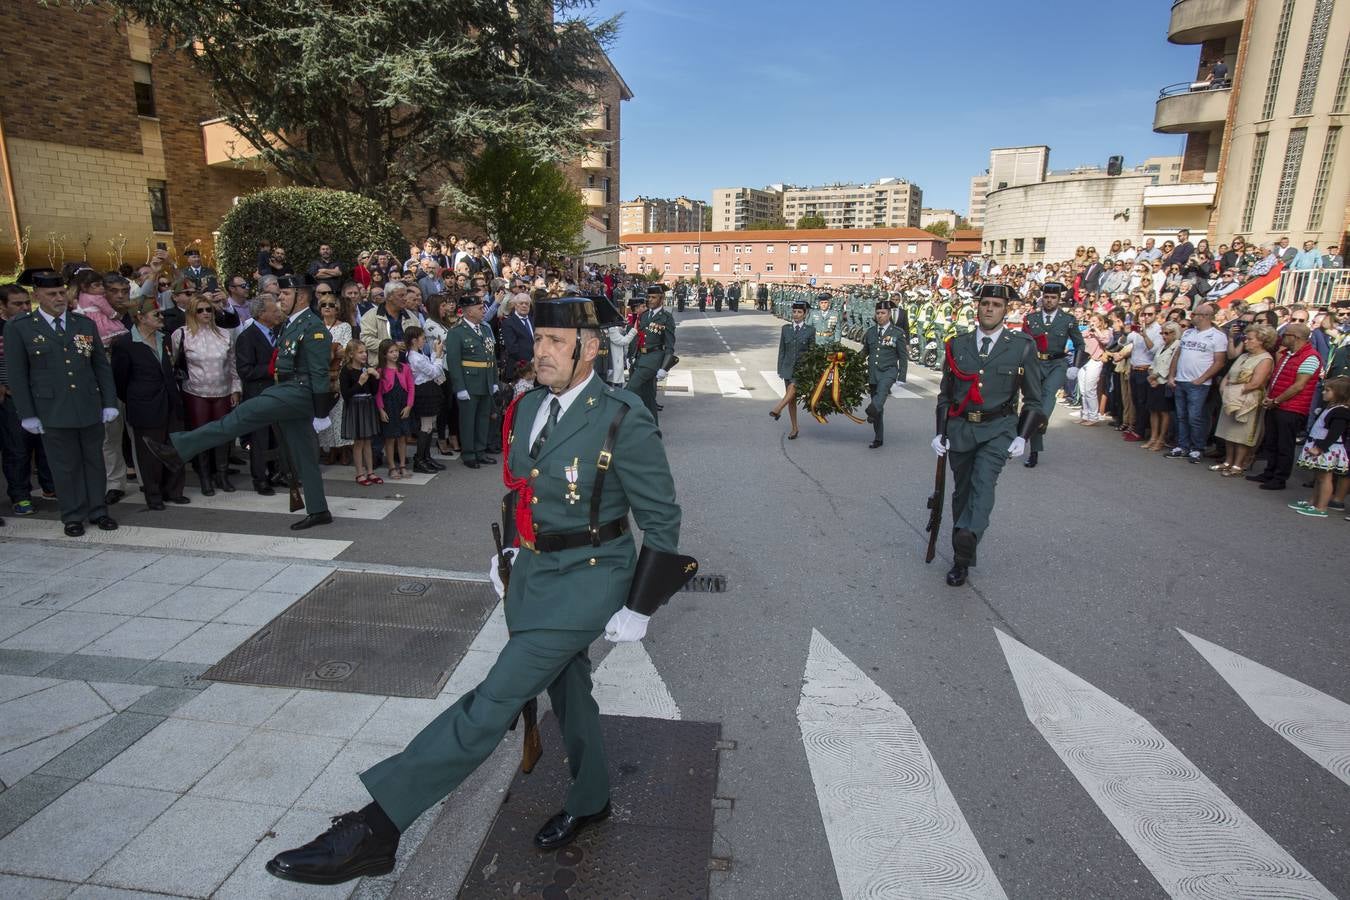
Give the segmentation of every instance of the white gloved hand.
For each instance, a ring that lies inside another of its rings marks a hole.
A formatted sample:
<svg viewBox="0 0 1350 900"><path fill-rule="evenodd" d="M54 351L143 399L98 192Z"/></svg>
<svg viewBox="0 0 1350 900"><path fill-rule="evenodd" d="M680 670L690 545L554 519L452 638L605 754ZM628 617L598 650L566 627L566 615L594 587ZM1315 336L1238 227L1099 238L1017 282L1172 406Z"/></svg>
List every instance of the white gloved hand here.
<svg viewBox="0 0 1350 900"><path fill-rule="evenodd" d="M489 579L499 599L504 599L506 589L500 577L498 569L498 556L494 554L492 555L489 567ZM506 548L503 552L505 553L513 566L514 560L519 551L519 548Z"/></svg>
<svg viewBox="0 0 1350 900"><path fill-rule="evenodd" d="M1079 371L1078 367L1070 366L1066 371L1066 383L1071 384L1076 383L1078 379Z"/></svg>
<svg viewBox="0 0 1350 900"><path fill-rule="evenodd" d="M612 340L620 340L624 335L624 329L618 326L612 326L605 330L605 333L607 337Z"/></svg>
<svg viewBox="0 0 1350 900"><path fill-rule="evenodd" d="M605 638L613 643L640 641L646 634L650 617L636 612L624 606L612 616L605 628Z"/></svg>
<svg viewBox="0 0 1350 900"><path fill-rule="evenodd" d="M493 383L490 388L491 394L496 394L499 390L501 384Z"/></svg>
<svg viewBox="0 0 1350 900"><path fill-rule="evenodd" d="M662 368L657 370L657 380L663 380L667 377L668 373L666 369Z"/></svg>
<svg viewBox="0 0 1350 900"><path fill-rule="evenodd" d="M327 417L321 418L313 418L312 423L313 429L316 433L320 433L331 426L331 418Z"/></svg>
<svg viewBox="0 0 1350 900"><path fill-rule="evenodd" d="M102 423L107 424L115 420L119 414L119 410L116 408L102 408Z"/></svg>
<svg viewBox="0 0 1350 900"><path fill-rule="evenodd" d="M945 436L941 435L936 435L933 439L930 445L937 457L941 458L947 453L948 447L948 442Z"/></svg>
<svg viewBox="0 0 1350 900"><path fill-rule="evenodd" d="M1026 449L1026 442L1025 438L1018 436L1013 439L1008 449L1009 457L1019 457L1023 455Z"/></svg>
<svg viewBox="0 0 1350 900"><path fill-rule="evenodd" d="M37 417L33 417L24 419L20 422L22 429L32 434L44 434L44 429L40 421Z"/></svg>
<svg viewBox="0 0 1350 900"><path fill-rule="evenodd" d="M456 394L457 399L463 401L468 401L470 398L469 392L466 390L458 390Z"/></svg>

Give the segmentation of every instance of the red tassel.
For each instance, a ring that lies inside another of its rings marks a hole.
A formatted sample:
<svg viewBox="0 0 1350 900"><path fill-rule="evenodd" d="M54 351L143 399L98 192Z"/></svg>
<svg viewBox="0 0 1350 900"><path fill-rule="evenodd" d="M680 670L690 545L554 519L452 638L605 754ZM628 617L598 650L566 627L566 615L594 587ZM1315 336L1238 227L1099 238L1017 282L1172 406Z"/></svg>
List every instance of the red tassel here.
<svg viewBox="0 0 1350 900"><path fill-rule="evenodd" d="M971 401L982 406L983 400L979 387L980 373L965 373L956 366L951 347L952 342L948 341L945 346L946 362L949 370L957 380L969 383L970 387L960 402L949 409L948 415L951 419L960 416Z"/></svg>
<svg viewBox="0 0 1350 900"><path fill-rule="evenodd" d="M509 459L512 447L511 439L516 410L520 400L525 394L521 394L512 400L503 417L502 432L502 441L503 455L502 466L503 482L506 488L517 493L515 512L517 535L515 546L519 546L522 540L533 542L536 537L532 515L533 488L527 478L513 476L509 468Z"/></svg>

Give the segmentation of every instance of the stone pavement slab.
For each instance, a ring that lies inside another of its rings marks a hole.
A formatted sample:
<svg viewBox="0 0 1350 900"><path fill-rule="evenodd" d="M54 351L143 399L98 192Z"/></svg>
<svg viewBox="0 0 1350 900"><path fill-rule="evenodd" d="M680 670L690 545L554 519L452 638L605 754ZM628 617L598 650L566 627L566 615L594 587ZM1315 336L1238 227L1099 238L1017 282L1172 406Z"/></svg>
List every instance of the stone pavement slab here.
<svg viewBox="0 0 1350 900"><path fill-rule="evenodd" d="M81 654L116 656L126 658L155 659L179 644L202 626L202 622L168 618L153 618L137 617L129 620L109 631L81 649Z"/></svg>
<svg viewBox="0 0 1350 900"><path fill-rule="evenodd" d="M248 736L190 790L190 794L249 803L291 806L313 782L342 747L339 740L290 733L259 730Z"/></svg>
<svg viewBox="0 0 1350 900"><path fill-rule="evenodd" d="M28 628L53 614L53 610L4 606L4 612L0 616L0 641L1 641ZM0 600L0 606L3 606L3 600Z"/></svg>
<svg viewBox="0 0 1350 900"><path fill-rule="evenodd" d="M12 900L57 900L68 897L75 886L69 883L17 876L0 874L0 896Z"/></svg>
<svg viewBox="0 0 1350 900"><path fill-rule="evenodd" d="M209 623L218 615L236 604L246 596L247 591L221 587L194 585L183 587L145 611L144 615L158 618L183 619Z"/></svg>
<svg viewBox="0 0 1350 900"><path fill-rule="evenodd" d="M218 558L177 555L169 555L149 566L139 570L130 576L130 580L182 585L190 584L222 565L223 560Z"/></svg>
<svg viewBox="0 0 1350 900"><path fill-rule="evenodd" d="M207 688L199 693L197 697L174 712L174 717L253 727L260 725L296 693L289 689L222 683L211 683Z"/></svg>
<svg viewBox="0 0 1350 900"><path fill-rule="evenodd" d="M98 727L76 743L54 757L37 771L39 775L79 779L87 778L137 741L162 721L162 717L126 712L101 721Z"/></svg>
<svg viewBox="0 0 1350 900"><path fill-rule="evenodd" d="M247 625L256 628L263 626L275 618L300 599L303 593L297 592L278 593L258 590L250 593L229 609L217 616L216 620L225 623Z"/></svg>
<svg viewBox="0 0 1350 900"><path fill-rule="evenodd" d="M283 850L301 845L329 827L331 812L295 809L287 813L273 825L270 834L262 838L213 896L213 900L346 900L357 888L359 881L329 886L305 885L274 878L264 868L267 861Z"/></svg>
<svg viewBox="0 0 1350 900"><path fill-rule="evenodd" d="M164 554L112 550L107 550L64 571L68 575L109 579L120 579L145 569L164 558Z"/></svg>
<svg viewBox="0 0 1350 900"><path fill-rule="evenodd" d="M12 700L3 705L3 718L0 722L0 753L7 752L108 714L112 711L108 703L86 684L79 682L60 682L55 685Z"/></svg>
<svg viewBox="0 0 1350 900"><path fill-rule="evenodd" d="M250 591L259 589L262 585L280 574L287 566L285 562L245 560L228 560L196 580L195 584L202 586L228 588Z"/></svg>
<svg viewBox="0 0 1350 900"><path fill-rule="evenodd" d="M4 703L59 684L59 680L48 678L42 678L31 676L9 675L0 675L0 703Z"/></svg>
<svg viewBox="0 0 1350 900"><path fill-rule="evenodd" d="M13 784L43 766L49 761L96 730L114 717L110 714L88 721L26 744L0 756L0 783Z"/></svg>
<svg viewBox="0 0 1350 900"><path fill-rule="evenodd" d="M48 617L0 643L0 649L20 649L68 653L75 652L127 621L127 616L69 611L62 611Z"/></svg>
<svg viewBox="0 0 1350 900"><path fill-rule="evenodd" d="M95 549L69 548L14 541L6 541L0 548L0 572L46 575L61 572L100 554L101 550Z"/></svg>
<svg viewBox="0 0 1350 900"><path fill-rule="evenodd" d="M114 583L86 597L73 605L70 609L86 612L101 612L137 616L180 588L176 585L141 581L122 580Z"/></svg>
<svg viewBox="0 0 1350 900"><path fill-rule="evenodd" d="M89 777L92 782L157 788L181 793L187 791L233 750L250 732L244 727L177 719L167 719L123 753Z"/></svg>
<svg viewBox="0 0 1350 900"><path fill-rule="evenodd" d="M112 584L112 579L69 576L62 574L49 574L32 578L23 578L21 583L15 584L13 578L4 579L11 589L0 598L0 605L34 609L59 610L67 608Z"/></svg>
<svg viewBox="0 0 1350 900"><path fill-rule="evenodd" d="M212 665L228 654L246 639L252 636L257 629L255 627L209 622L161 656L162 660Z"/></svg>
<svg viewBox="0 0 1350 900"><path fill-rule="evenodd" d="M153 687L145 685L133 685L110 682L89 682L89 686L115 711L120 712L131 706L143 695L153 690Z"/></svg>
<svg viewBox="0 0 1350 900"><path fill-rule="evenodd" d="M305 690L300 690L264 723L264 728L345 739L351 739L383 704L385 698L371 695Z"/></svg>
<svg viewBox="0 0 1350 900"><path fill-rule="evenodd" d="M405 745L433 719L450 706L458 699L458 695L443 695L435 699L401 698L389 698L354 736L354 740L376 743L389 743Z"/></svg>
<svg viewBox="0 0 1350 900"><path fill-rule="evenodd" d="M378 744L352 741L346 745L296 801L296 807L328 812L332 815L361 807L369 802L369 795L358 777L359 773L402 750L402 745Z"/></svg>

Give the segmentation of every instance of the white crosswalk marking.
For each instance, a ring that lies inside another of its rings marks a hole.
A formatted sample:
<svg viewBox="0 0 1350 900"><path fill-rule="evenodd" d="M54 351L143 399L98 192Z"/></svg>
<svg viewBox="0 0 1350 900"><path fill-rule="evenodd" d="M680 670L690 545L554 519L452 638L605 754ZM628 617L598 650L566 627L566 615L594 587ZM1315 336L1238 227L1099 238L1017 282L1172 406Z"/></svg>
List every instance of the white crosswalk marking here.
<svg viewBox="0 0 1350 900"><path fill-rule="evenodd" d="M102 531L92 527L80 538L65 537L60 521L8 520L4 537L62 541L70 543L185 550L205 550L297 559L332 560L350 547L352 541L327 539L282 537L236 533L207 532L167 527L163 528L123 525L116 531Z"/></svg>
<svg viewBox="0 0 1350 900"><path fill-rule="evenodd" d="M592 675L594 697L602 714L680 720L681 713L649 655L641 642L616 643Z"/></svg>
<svg viewBox="0 0 1350 900"><path fill-rule="evenodd" d="M892 399L921 399L922 395L913 391L909 386L897 384L892 390Z"/></svg>
<svg viewBox="0 0 1350 900"><path fill-rule="evenodd" d="M778 375L776 371L762 370L759 373L769 386L772 391L781 399L785 394L785 383Z"/></svg>
<svg viewBox="0 0 1350 900"><path fill-rule="evenodd" d="M688 369L668 372L666 379L657 383L665 395L680 395L693 396L693 371Z"/></svg>
<svg viewBox="0 0 1350 900"><path fill-rule="evenodd" d="M1229 650L1178 629L1181 634L1216 670L1263 722L1328 771L1350 786L1350 705Z"/></svg>
<svg viewBox="0 0 1350 900"><path fill-rule="evenodd" d="M722 396L726 398L732 398L743 399L752 397L751 393L746 390L738 372L731 370L714 370L714 375Z"/></svg>
<svg viewBox="0 0 1350 900"><path fill-rule="evenodd" d="M241 489L229 494L219 490L212 496L204 496L196 489L188 488L184 493L191 498L193 508L217 511L232 511L236 512L290 514L287 491L279 488L273 496L262 496L250 490ZM383 520L399 506L401 501L373 498L329 496L327 498L330 511L334 517L370 520Z"/></svg>
<svg viewBox="0 0 1350 900"><path fill-rule="evenodd" d="M847 900L858 898L1002 898L1007 898L919 732L904 710L813 628L797 715L842 896Z"/></svg>
<svg viewBox="0 0 1350 900"><path fill-rule="evenodd" d="M408 479L388 479L385 472L377 472L386 482L382 485L375 485L371 489L378 490L405 485L427 485L437 474L414 473L410 471ZM355 469L351 466L334 465L321 467L322 476L325 481L331 481L355 483ZM448 465L452 463L458 465L458 461L452 461L444 457L437 457L443 464ZM278 493L284 493L284 488L278 488Z"/></svg>
<svg viewBox="0 0 1350 900"><path fill-rule="evenodd" d="M1221 791L1197 767L1145 719L1093 685L995 629L1029 719L1171 898L1202 900L1231 897L1332 899L1332 894Z"/></svg>

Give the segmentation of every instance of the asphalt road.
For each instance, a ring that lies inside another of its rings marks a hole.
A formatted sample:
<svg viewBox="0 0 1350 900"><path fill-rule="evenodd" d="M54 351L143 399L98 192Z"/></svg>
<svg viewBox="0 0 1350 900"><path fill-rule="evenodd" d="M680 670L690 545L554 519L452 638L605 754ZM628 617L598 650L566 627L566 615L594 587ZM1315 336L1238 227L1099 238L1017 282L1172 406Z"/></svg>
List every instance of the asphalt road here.
<svg viewBox="0 0 1350 900"><path fill-rule="evenodd" d="M864 852L841 844L832 852L824 809L842 821L871 815L865 796L818 797L797 714L813 630L827 640L908 715L1006 895L1027 898L1163 897L1167 892L1124 834L1131 813L1109 815L1029 717L999 632L1050 660L1138 715L1277 845L1334 894L1350 895L1350 787L1264 722L1177 629L1205 639L1340 701L1350 701L1344 549L1350 522L1299 518L1284 506L1303 491L1271 492L1127 445L1109 428L1078 428L1058 409L1038 469L1011 464L1000 479L997 507L969 585L953 590L942 581L951 556L945 531L935 563L923 564L924 502L932 485L932 376L915 372L910 383L918 398L890 401L886 445L869 451L870 427L803 417L800 440L787 442L787 422L769 419L778 323L765 313L690 313L679 317L679 351L689 388L667 392L661 422L684 515L682 548L729 582L725 594L682 594L655 618L646 648L686 720L720 721L736 749L723 755L719 795L734 800L718 834L732 860L729 872L713 875L718 898L823 898L841 896L837 869ZM430 483L370 489L330 480L332 494L399 501L383 519L344 519L309 535L354 541L339 559L480 572L492 551L488 529L502 490L499 471L452 466ZM232 533L290 536L287 516L187 509L170 512L183 527L217 531L224 550ZM1094 698L1084 691L1073 700L1095 724L1089 742L1108 744L1119 735ZM1168 807L1156 811L1183 845L1198 811ZM122 505L122 521L163 526L168 520ZM899 839L886 852L904 863L908 847ZM872 896L905 896L873 885Z"/></svg>

